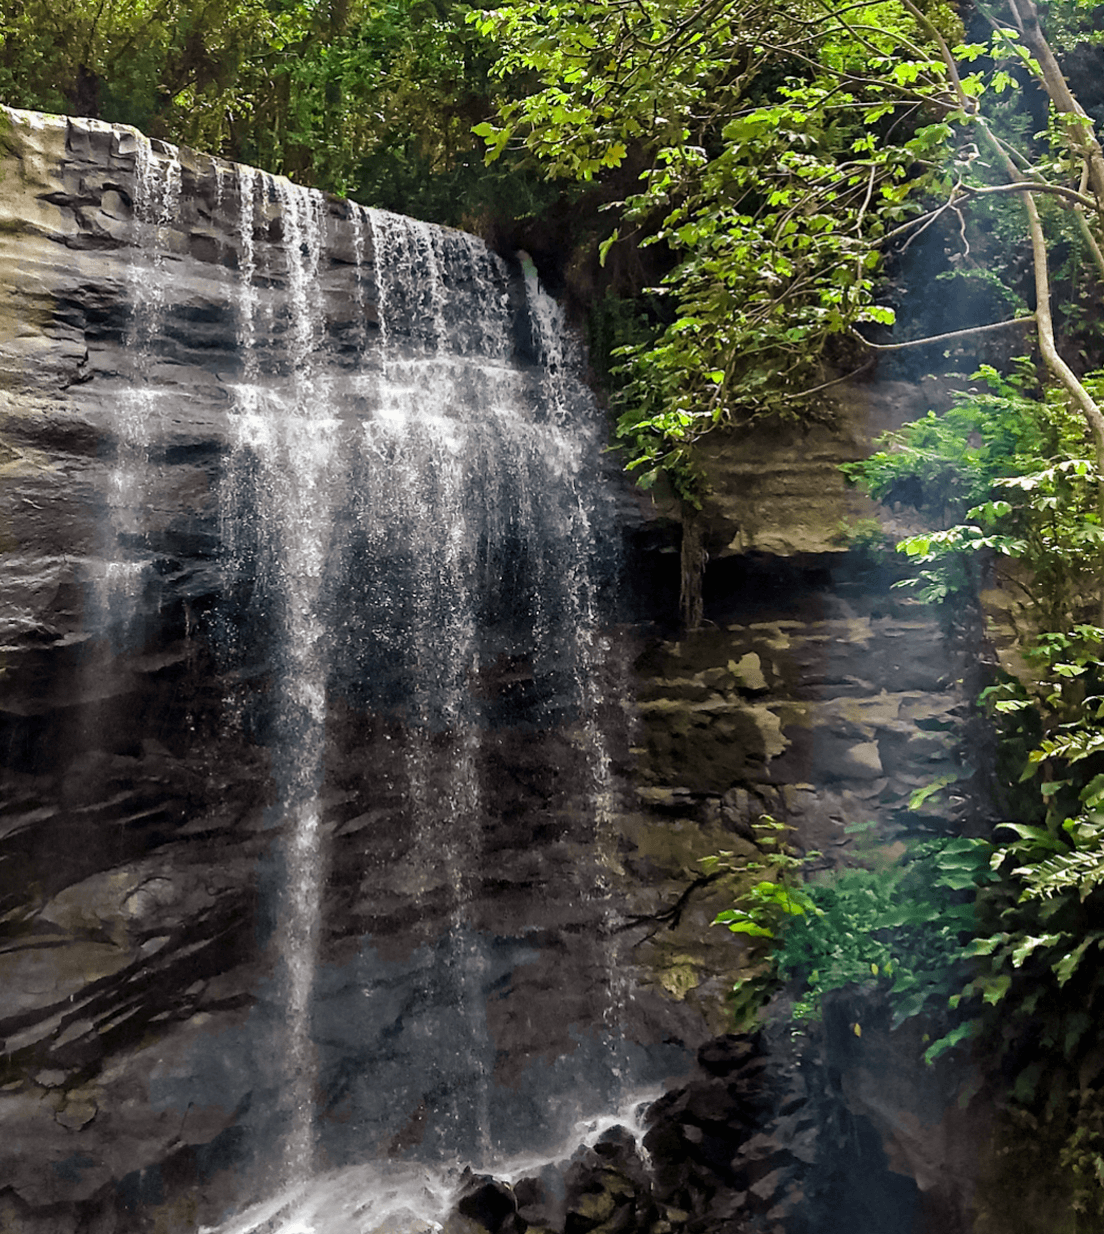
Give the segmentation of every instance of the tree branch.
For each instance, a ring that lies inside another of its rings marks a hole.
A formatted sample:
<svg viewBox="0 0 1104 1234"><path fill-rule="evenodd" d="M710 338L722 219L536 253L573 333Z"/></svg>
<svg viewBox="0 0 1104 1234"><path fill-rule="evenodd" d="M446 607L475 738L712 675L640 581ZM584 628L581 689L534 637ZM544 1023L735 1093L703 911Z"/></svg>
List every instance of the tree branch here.
<svg viewBox="0 0 1104 1234"><path fill-rule="evenodd" d="M851 331L852 335L868 347L880 351L894 351L933 344L973 335L998 331L1014 326L1029 325L1034 323L1034 316L1025 316L1004 321L966 328L920 339L891 344L877 344L866 339L853 327Z"/></svg>
<svg viewBox="0 0 1104 1234"><path fill-rule="evenodd" d="M877 357L872 357L856 369L845 374L816 386L797 392L786 394L782 397L788 400L803 398L843 383L848 381L870 368L874 363Z"/></svg>
<svg viewBox="0 0 1104 1234"><path fill-rule="evenodd" d="M977 102L969 97L964 90L955 60L943 36L929 18L910 0L902 0L903 5L939 46L941 56L948 70L956 95L963 110L968 114L973 114L977 109Z"/></svg>
<svg viewBox="0 0 1104 1234"><path fill-rule="evenodd" d="M1056 110L1067 118L1067 130L1072 145L1084 158L1089 171L1089 182L1096 200L1094 205L1104 218L1104 153L1094 133L1091 120L1073 95L1062 71L1041 29L1034 0L1010 0L1010 6L1021 28L1025 41L1033 53L1039 65L1045 89Z"/></svg>
<svg viewBox="0 0 1104 1234"><path fill-rule="evenodd" d="M1035 314L1040 348L1047 366L1063 385L1086 419L1095 441L1098 471L1104 477L1104 413L1058 352L1055 342L1050 307L1049 273L1045 238L1036 205L1029 193L1024 199L1029 221L1034 265L1037 306Z"/></svg>
<svg viewBox="0 0 1104 1234"><path fill-rule="evenodd" d="M716 871L709 874L697 876L683 891L674 903L667 908L652 914L628 916L618 928L620 932L642 924L666 924L669 929L676 929L693 893L712 884L723 876L724 871ZM657 931L652 931L651 937Z"/></svg>
<svg viewBox="0 0 1104 1234"><path fill-rule="evenodd" d="M1075 205L1074 209L1080 231L1097 267L1098 273L1104 279L1104 256L1085 215L1084 211L1080 205ZM1083 168L1080 188L1083 193L1088 181L1089 170L1087 164Z"/></svg>
<svg viewBox="0 0 1104 1234"><path fill-rule="evenodd" d="M1087 206L1092 209L1096 209L1096 202L1089 196L1065 186L1036 181L1018 180L1009 184L989 186L962 186L961 192L966 195L975 196L1018 192L1029 193L1040 193L1058 196L1071 201L1079 206Z"/></svg>

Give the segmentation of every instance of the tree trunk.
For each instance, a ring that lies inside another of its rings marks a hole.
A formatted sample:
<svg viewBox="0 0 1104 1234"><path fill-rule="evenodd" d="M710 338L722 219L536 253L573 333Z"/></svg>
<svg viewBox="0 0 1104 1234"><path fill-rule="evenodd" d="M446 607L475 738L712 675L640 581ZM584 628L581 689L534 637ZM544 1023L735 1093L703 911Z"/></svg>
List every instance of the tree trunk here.
<svg viewBox="0 0 1104 1234"><path fill-rule="evenodd" d="M1020 26L1024 39L1040 66L1044 86L1056 110L1067 118L1067 128L1072 144L1085 160L1089 184L1096 199L1098 213L1104 221L1104 153L1095 135L1091 121L1072 93L1059 65L1042 31L1034 0L1010 0L1012 11Z"/></svg>
<svg viewBox="0 0 1104 1234"><path fill-rule="evenodd" d="M703 544L703 529L697 513L684 503L683 510L681 552L680 607L685 628L689 633L700 628L703 618L703 574L708 557Z"/></svg>

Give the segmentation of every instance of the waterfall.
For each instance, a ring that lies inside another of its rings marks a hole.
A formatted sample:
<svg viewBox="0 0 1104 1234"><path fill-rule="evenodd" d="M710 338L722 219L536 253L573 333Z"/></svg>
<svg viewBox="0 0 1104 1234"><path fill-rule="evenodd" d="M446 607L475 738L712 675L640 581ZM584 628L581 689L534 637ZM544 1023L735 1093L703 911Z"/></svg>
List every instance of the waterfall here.
<svg viewBox="0 0 1104 1234"><path fill-rule="evenodd" d="M107 123L0 110L6 331L0 341L0 546L5 556L0 715L4 1096L2 1225L41 1230L205 1229L247 1234L425 1234L510 1198L478 1176L517 1181L518 1225L558 1230L621 1225L817 1220L808 1203L869 1215L891 1201L966 1213L966 1191L942 1183L923 1201L915 1180L882 1169L877 1139L932 1106L925 1077L902 1072L890 1110L832 1082L833 1072L900 1053L875 1023L832 1044L845 1007L828 1008L825 1064L794 1072L773 1032L693 1051L724 1024L723 999L754 959L708 923L736 892L697 875L704 854L730 850L762 808L847 849L844 824L907 801L918 776L957 771L964 698L933 619L894 603L854 554L826 557L810 584L788 529L771 525L717 574L717 626L673 643L663 636L679 572L662 511L621 488L564 314L522 254L495 254L476 237L359 206ZM713 532L764 511L732 478L788 485L796 450L811 492L849 446L829 434L811 443L770 434L725 450ZM575 1153L613 1120L641 1138L636 1102L668 1089L646 1117L654 1165L619 1132ZM812 497L819 528L850 504L828 489ZM856 433L880 403L875 392L840 411ZM830 1132L842 1120L863 1124L840 1154ZM828 555L815 527L796 548ZM901 715L927 734L906 742Z"/></svg>
<svg viewBox="0 0 1104 1234"><path fill-rule="evenodd" d="M619 961L612 942L615 790L604 688L603 590L616 556L599 475L604 422L577 375L579 361L559 309L528 266L498 257L472 236L351 204L338 205L279 176L220 166L217 205L235 221L236 235L221 241L227 333L217 378L225 397L218 486L213 493L222 579L210 628L226 682L221 715L226 748L263 750L267 764L258 938L268 973L236 1058L257 1078L249 1116L257 1178L282 1213L331 1169L374 1160L378 1178L401 1176L386 1162L409 1155L431 1171L505 1160L527 1143L554 1142L584 1114L595 1115L624 1097ZM158 413L155 365L172 351L173 304L161 276L172 257L165 229L180 192L179 162L139 146L134 189L137 246L128 287L135 371L120 422L120 469L155 457ZM581 987L547 1025L523 1007L530 968L551 963ZM142 488L120 485L107 530L124 543L123 518L141 519ZM504 1089L502 1032L517 1020L535 1061L518 1060Z"/></svg>

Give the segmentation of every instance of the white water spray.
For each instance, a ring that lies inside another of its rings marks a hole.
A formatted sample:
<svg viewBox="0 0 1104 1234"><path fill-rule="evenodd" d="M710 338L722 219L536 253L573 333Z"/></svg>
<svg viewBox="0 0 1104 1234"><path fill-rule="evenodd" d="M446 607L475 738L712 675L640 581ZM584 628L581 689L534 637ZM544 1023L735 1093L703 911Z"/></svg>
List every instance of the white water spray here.
<svg viewBox="0 0 1104 1234"><path fill-rule="evenodd" d="M464 1180L464 1166L433 1168L418 1165L371 1163L317 1175L309 1184L298 1185L216 1227L201 1228L199 1234L336 1234L440 1234L453 1211ZM578 1119L559 1144L548 1153L479 1158L466 1168L474 1174L486 1174L511 1185L527 1177L539 1177L549 1166L564 1168L580 1150L594 1146L612 1129L621 1127L635 1139L643 1165L650 1165L643 1141L647 1128L643 1120L649 1105L659 1097L659 1090L641 1090L625 1097L617 1108Z"/></svg>

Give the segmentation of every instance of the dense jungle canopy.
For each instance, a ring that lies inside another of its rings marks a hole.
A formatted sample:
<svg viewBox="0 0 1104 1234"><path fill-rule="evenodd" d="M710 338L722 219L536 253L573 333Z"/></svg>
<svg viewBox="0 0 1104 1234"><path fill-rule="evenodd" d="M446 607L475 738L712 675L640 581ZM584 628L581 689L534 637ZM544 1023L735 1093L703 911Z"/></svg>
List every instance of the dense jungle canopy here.
<svg viewBox="0 0 1104 1234"><path fill-rule="evenodd" d="M883 988L897 1019L929 1016L932 1055L976 1042L1027 1141L1042 1144L1073 1203L1062 1222L1021 1228L1097 1229L1104 1214L1104 987L1099 949L1104 945L1104 332L1104 152L1104 8L1071 0L949 4L915 0L631 0L511 3L487 10L441 0L127 0L3 0L0 11L0 99L11 105L92 115L269 169L370 204L478 230L493 243L529 249L586 322L595 377L615 411L625 459L643 485L664 477L692 512L709 481L696 470L693 442L717 425L825 417L824 390L884 359L957 378L957 393L852 470L852 478L917 520L900 558L903 577L957 629L985 627L973 597L995 570L1020 597L1010 614L1020 669L993 665L980 703L999 736L995 783L965 756L960 784L934 784L916 795L907 859L892 873L874 869L801 889L803 860L770 830L762 838L772 871L723 922L775 948L752 1004L782 979L799 983L798 1016L814 1016L823 990L863 980ZM922 814L926 795L951 791L963 801L957 834L935 833Z"/></svg>

